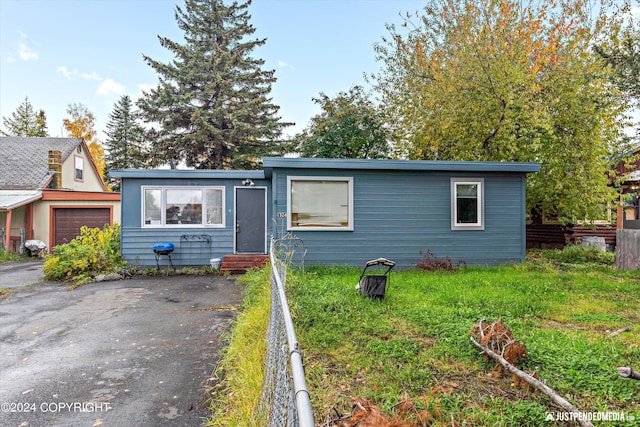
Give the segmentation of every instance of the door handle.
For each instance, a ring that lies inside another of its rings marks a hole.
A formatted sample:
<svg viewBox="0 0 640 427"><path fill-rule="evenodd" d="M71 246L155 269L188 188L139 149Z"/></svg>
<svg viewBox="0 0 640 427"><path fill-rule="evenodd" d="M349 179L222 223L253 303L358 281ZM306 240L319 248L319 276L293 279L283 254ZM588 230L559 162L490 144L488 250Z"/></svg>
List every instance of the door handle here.
<svg viewBox="0 0 640 427"><path fill-rule="evenodd" d="M237 233L240 232L240 225L239 221L236 221L236 231Z"/></svg>

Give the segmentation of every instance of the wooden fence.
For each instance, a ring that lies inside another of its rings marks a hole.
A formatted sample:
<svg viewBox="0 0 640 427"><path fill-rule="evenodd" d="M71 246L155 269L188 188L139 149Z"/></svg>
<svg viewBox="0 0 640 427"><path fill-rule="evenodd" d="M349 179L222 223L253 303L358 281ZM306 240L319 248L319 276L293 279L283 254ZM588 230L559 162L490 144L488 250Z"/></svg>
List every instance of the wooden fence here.
<svg viewBox="0 0 640 427"><path fill-rule="evenodd" d="M617 269L622 269L627 270L640 268L640 230L632 229L617 229L616 264Z"/></svg>
<svg viewBox="0 0 640 427"><path fill-rule="evenodd" d="M527 241L527 248L556 249L561 249L570 244L580 244L585 237L604 237L607 246L612 247L616 247L616 228L615 224L598 224L593 227L576 225L570 225L562 226L558 224L543 224L539 222L526 225Z"/></svg>

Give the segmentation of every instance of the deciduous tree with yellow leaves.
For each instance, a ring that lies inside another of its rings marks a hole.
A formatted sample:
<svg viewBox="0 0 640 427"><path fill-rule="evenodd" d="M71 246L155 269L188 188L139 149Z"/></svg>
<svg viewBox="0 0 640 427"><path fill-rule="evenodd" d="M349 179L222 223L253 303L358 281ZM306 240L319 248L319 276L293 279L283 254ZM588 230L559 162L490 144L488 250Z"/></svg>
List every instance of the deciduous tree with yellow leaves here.
<svg viewBox="0 0 640 427"><path fill-rule="evenodd" d="M95 119L93 115L86 106L80 103L71 103L66 110L70 118L64 118L63 123L64 127L69 133L71 137L78 138L82 138L86 143L100 176L103 177L106 164L104 157L104 150L99 142L96 138L96 132L94 128L95 124Z"/></svg>
<svg viewBox="0 0 640 427"><path fill-rule="evenodd" d="M609 78L611 70L591 48L594 41L613 24L607 17L613 5L604 0L594 8L592 2L583 0L545 1L535 2L512 0L429 0L421 15L408 16L402 28L389 26L390 35L376 46L377 59L384 63L382 71L371 78L379 92L393 132L396 148L407 157L417 159L492 161L533 161L541 163L541 172L528 177L528 205L558 216L563 223L599 219L603 213L602 207L616 200L616 193L608 184L609 161L625 125L623 114L627 107L625 99Z"/></svg>

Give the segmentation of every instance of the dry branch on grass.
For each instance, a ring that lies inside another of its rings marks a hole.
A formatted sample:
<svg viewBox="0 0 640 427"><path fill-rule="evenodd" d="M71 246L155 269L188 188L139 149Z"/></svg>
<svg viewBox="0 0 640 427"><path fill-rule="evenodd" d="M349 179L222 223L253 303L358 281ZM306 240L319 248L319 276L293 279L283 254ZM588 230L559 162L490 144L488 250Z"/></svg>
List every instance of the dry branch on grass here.
<svg viewBox="0 0 640 427"><path fill-rule="evenodd" d="M500 320L489 325L483 326L483 320L474 326L470 338L471 342L477 347L488 357L496 361L502 368L546 395L555 403L567 412L576 413L581 413L578 409L552 389L535 377L519 369L505 357L510 354L513 361L514 354L508 353L509 348L514 346L515 340L511 330ZM592 423L579 417L578 422L584 427L593 427ZM522 343L522 350L514 352L526 358L526 351Z"/></svg>
<svg viewBox="0 0 640 427"><path fill-rule="evenodd" d="M617 370L620 376L627 378L638 380L640 380L640 372L636 371L629 367L621 367L617 368Z"/></svg>
<svg viewBox="0 0 640 427"><path fill-rule="evenodd" d="M630 331L630 327L629 326L625 326L625 327L619 329L615 331L610 333L607 337L612 338L624 332Z"/></svg>
<svg viewBox="0 0 640 427"><path fill-rule="evenodd" d="M472 330L472 336L476 336L481 344L486 347L499 354L512 365L516 365L521 361L526 360L527 356L525 345L514 338L512 331L503 323L502 319L492 323L486 323L484 319L481 319L478 324L475 324ZM501 369L500 364L497 369Z"/></svg>

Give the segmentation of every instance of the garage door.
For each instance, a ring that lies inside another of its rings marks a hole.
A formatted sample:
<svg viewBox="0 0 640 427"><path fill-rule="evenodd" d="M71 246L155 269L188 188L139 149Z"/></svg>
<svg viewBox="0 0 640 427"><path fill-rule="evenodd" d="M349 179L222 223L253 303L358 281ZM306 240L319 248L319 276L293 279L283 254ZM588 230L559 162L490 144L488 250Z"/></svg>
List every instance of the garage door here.
<svg viewBox="0 0 640 427"><path fill-rule="evenodd" d="M110 224L110 208L55 208L53 213L54 215L54 246L57 245L67 243L80 234L80 229L82 226L102 228L106 224Z"/></svg>

